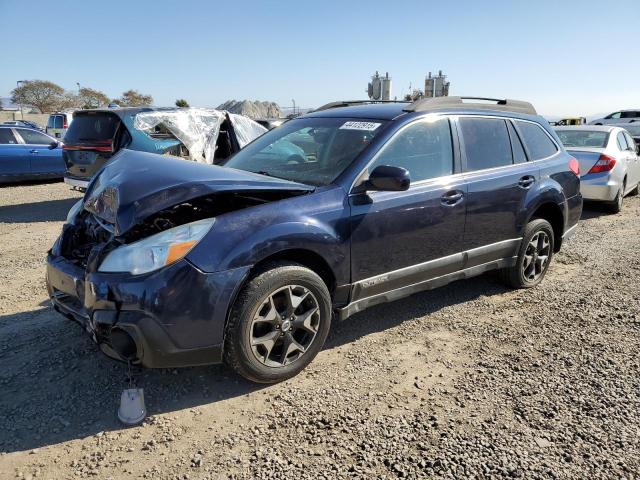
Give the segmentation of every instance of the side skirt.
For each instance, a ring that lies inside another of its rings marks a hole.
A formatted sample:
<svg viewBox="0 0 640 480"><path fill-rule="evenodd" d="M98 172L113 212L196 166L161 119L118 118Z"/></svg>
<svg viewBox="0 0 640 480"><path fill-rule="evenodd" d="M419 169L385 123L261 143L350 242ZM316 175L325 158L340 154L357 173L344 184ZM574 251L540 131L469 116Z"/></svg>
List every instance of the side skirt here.
<svg viewBox="0 0 640 480"><path fill-rule="evenodd" d="M471 278L492 270L511 267L515 265L518 257L516 256L488 262L451 273L412 284L357 300L344 307L335 310L337 319L341 321L346 319L350 316L367 308L378 304L390 302L412 295L419 292L440 287L455 281Z"/></svg>

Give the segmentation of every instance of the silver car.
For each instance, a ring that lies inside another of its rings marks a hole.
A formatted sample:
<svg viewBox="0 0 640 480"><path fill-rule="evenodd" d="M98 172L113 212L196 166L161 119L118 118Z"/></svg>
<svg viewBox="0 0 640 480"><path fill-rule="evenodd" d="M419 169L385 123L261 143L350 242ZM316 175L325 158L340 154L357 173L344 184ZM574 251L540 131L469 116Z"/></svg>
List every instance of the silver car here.
<svg viewBox="0 0 640 480"><path fill-rule="evenodd" d="M634 195L638 194L638 185L640 181L640 160L638 156L635 143L627 131L622 128L613 126L575 126L556 128L556 132L569 154L575 157L579 161L580 167L581 192L584 199L605 202L613 213L621 211L624 196L629 194Z"/></svg>
<svg viewBox="0 0 640 480"><path fill-rule="evenodd" d="M591 125L612 125L627 124L636 122L640 122L640 110L622 110L610 114L604 117L593 120L588 123Z"/></svg>

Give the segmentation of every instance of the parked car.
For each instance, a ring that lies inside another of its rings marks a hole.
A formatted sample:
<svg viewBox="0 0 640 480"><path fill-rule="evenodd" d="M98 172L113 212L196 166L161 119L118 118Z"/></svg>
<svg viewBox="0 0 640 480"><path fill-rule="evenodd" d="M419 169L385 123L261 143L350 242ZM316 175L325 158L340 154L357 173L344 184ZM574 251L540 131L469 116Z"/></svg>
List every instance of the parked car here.
<svg viewBox="0 0 640 480"><path fill-rule="evenodd" d="M612 113L602 118L596 119L588 123L591 125L614 125L632 123L636 122L640 122L640 110L623 110L616 112Z"/></svg>
<svg viewBox="0 0 640 480"><path fill-rule="evenodd" d="M628 124L623 127L631 136L632 138L635 142L637 147L640 148L640 122L636 124ZM640 151L637 152L640 154Z"/></svg>
<svg viewBox="0 0 640 480"><path fill-rule="evenodd" d="M74 121L66 134L63 156L66 165L65 182L80 189L86 188L93 175L98 171L122 148L176 156L209 163L221 161L237 151L244 145L267 130L246 117L216 110L137 107L125 108L86 110L75 112Z"/></svg>
<svg viewBox="0 0 640 480"><path fill-rule="evenodd" d="M74 118L74 111L66 111L64 112L57 112L49 116L47 124L45 128L45 132L50 135L54 137L59 139L63 139L66 133Z"/></svg>
<svg viewBox="0 0 640 480"><path fill-rule="evenodd" d="M62 178L64 171L61 146L57 140L35 129L20 127L0 125L0 183L53 178Z"/></svg>
<svg viewBox="0 0 640 480"><path fill-rule="evenodd" d="M623 205L623 200L626 195L637 195L640 178L640 162L635 143L627 131L623 128L611 126L587 126L583 127L558 127L556 131L567 152L575 157L580 162L581 182L581 191L584 199L605 202L612 213L618 213Z"/></svg>
<svg viewBox="0 0 640 480"><path fill-rule="evenodd" d="M1 125L10 125L14 126L25 127L41 131L45 130L37 124L37 123L25 120L15 120L13 121L6 121Z"/></svg>
<svg viewBox="0 0 640 480"><path fill-rule="evenodd" d="M84 324L105 354L149 367L172 367L225 362L241 375L256 382L276 382L301 371L322 348L333 318L341 321L370 306L494 270L513 288L530 288L541 283L553 256L575 230L582 208L577 161L566 153L554 132L529 103L502 99L491 105L454 96L407 103L366 104L319 110L292 120L256 139L220 166L191 163L142 152L122 150L106 165L74 208L48 256L47 285L55 310ZM275 145L290 145L289 139L303 133L317 140L319 155L290 157L291 148L283 148L284 155L272 155Z"/></svg>

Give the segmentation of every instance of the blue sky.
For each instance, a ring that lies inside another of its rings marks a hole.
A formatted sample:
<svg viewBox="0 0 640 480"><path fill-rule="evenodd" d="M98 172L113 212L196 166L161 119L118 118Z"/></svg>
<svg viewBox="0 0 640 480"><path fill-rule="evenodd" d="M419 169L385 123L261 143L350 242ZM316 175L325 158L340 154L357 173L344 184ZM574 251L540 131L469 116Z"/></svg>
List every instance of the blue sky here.
<svg viewBox="0 0 640 480"><path fill-rule="evenodd" d="M172 105L176 98L185 98L194 106L216 106L228 99L267 99L289 107L293 98L299 106L312 107L338 99L366 98L364 90L373 71L391 72L394 96L408 92L409 83L422 86L427 72L442 69L451 82L451 94L516 98L533 101L539 112L549 115L588 115L640 106L640 64L635 32L640 24L640 6L638 0L528 1L350 1L195 1L74 1L0 0L0 31L4 32L0 59L0 96L8 96L17 79L48 79L70 90L78 83L101 90L114 97L130 87L153 95L156 105Z"/></svg>

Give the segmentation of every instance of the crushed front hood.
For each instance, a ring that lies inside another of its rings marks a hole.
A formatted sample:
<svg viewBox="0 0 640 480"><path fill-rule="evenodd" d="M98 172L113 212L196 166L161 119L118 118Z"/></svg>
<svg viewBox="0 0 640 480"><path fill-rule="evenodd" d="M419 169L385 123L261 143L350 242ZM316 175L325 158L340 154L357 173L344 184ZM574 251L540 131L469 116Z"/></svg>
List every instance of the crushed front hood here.
<svg viewBox="0 0 640 480"><path fill-rule="evenodd" d="M117 236L122 235L144 219L163 210L196 198L219 192L276 191L287 191L298 193L314 190L315 187L239 170L190 162L166 156L124 149L117 153L90 185L84 197L84 208L113 226L113 233Z"/></svg>

